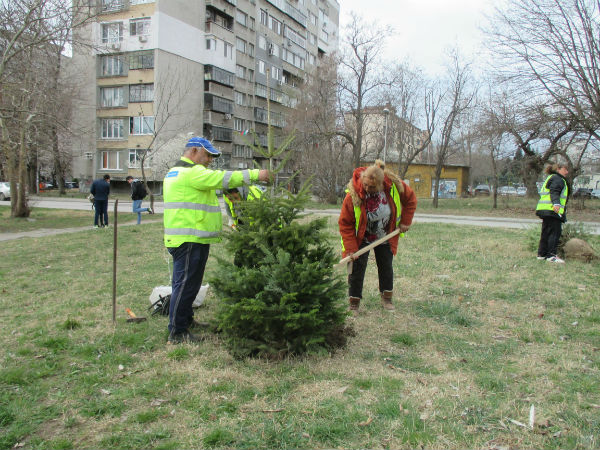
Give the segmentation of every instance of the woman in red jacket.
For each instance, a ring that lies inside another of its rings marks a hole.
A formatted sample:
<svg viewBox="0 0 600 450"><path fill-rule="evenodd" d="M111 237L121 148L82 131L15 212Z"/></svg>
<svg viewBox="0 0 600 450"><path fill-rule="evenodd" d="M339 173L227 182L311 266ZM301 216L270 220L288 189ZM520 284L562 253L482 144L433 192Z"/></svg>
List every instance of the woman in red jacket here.
<svg viewBox="0 0 600 450"><path fill-rule="evenodd" d="M390 233L397 228L403 233L409 230L416 209L417 201L414 191L405 183L389 171L384 171L376 161L376 165L354 169L352 178L348 184L347 193L343 203L338 222L343 246L343 257L351 256L361 248ZM379 287L383 309L394 310L392 302L393 290L393 257L397 252L398 234L387 241L374 248L378 271ZM367 266L369 251L353 259L353 272L348 276L349 290L349 308L356 316L362 295L364 277Z"/></svg>

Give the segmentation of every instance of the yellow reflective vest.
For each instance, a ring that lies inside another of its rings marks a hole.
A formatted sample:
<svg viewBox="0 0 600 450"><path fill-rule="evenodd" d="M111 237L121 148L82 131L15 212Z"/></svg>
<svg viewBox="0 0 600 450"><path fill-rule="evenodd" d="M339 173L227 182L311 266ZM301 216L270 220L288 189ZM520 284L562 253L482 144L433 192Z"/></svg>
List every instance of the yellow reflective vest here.
<svg viewBox="0 0 600 450"><path fill-rule="evenodd" d="M402 205L400 199L400 194L395 184L393 182L390 190L389 195L393 200L395 207L395 225L394 229L399 227L401 220ZM360 220L364 206L365 205L354 205L355 227L355 231L357 236L358 236L360 225ZM343 237L341 239L342 251L345 252ZM400 235L403 236L404 232Z"/></svg>
<svg viewBox="0 0 600 450"><path fill-rule="evenodd" d="M540 199L537 204L536 211L553 211L553 203L551 199L550 191L547 185L549 181L555 174L550 174L546 179L540 191ZM563 188L560 195L560 203L559 216L564 214L566 202L568 194L568 188L566 180L561 177L564 184Z"/></svg>
<svg viewBox="0 0 600 450"><path fill-rule="evenodd" d="M235 210L235 206L224 193L223 198L224 202L234 223L235 227L238 225L239 219ZM248 187L248 193L247 198L242 200L249 201L260 198L262 195L262 191L256 186L252 185Z"/></svg>
<svg viewBox="0 0 600 450"><path fill-rule="evenodd" d="M220 189L225 190L258 180L259 169L248 169L240 171L233 171L213 170L196 163L183 156L180 161L166 174L163 184L164 208L164 242L166 247L177 247L186 242L204 243L208 244L219 242L222 225L222 217L221 210L215 190Z"/></svg>

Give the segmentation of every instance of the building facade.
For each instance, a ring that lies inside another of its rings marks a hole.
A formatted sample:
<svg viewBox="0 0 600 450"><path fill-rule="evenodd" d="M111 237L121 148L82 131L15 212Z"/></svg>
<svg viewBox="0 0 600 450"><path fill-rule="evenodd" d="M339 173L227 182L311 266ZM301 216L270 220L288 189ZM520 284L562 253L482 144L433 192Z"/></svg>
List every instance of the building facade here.
<svg viewBox="0 0 600 450"><path fill-rule="evenodd" d="M73 121L80 137L73 145L73 177L86 181L109 173L114 181L124 180L127 175L140 176L142 159L146 153L144 171L148 179L162 180L167 165L157 155L161 152L176 152L177 159L183 150L184 138L191 134L202 135L210 139L223 153L218 165L232 169L253 167L254 161L261 163L260 156L252 153L251 142L267 145L267 120L276 130L282 131L290 109L295 107L305 74L317 66L321 57L336 50L338 46L339 3L335 0L96 0L96 20L79 32L90 45L73 50L71 73L82 84ZM267 114L267 95L270 99L270 114Z"/></svg>

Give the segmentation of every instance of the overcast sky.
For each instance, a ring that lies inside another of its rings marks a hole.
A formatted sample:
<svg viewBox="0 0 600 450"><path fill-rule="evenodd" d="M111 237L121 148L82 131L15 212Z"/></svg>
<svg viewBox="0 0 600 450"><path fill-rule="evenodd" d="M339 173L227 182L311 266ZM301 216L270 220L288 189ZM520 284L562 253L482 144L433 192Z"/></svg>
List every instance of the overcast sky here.
<svg viewBox="0 0 600 450"><path fill-rule="evenodd" d="M401 60L408 57L412 64L419 66L432 75L441 73L443 69L444 50L450 47L455 46L461 49L462 54L475 60L482 40L482 32L477 28L485 22L484 13L492 13L494 4L498 4L498 0L344 0L338 0L340 4L340 35L344 33L343 27L349 20L349 14L352 10L368 21L376 20L380 23L392 25L397 34L389 40L384 57Z"/></svg>

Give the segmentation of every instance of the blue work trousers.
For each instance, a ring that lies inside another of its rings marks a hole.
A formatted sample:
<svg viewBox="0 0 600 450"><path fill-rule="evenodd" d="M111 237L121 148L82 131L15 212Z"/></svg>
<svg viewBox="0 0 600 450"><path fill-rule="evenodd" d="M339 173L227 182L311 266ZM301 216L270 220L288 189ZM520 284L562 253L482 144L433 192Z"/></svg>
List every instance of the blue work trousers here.
<svg viewBox="0 0 600 450"><path fill-rule="evenodd" d="M209 254L210 245L197 243L184 243L177 248L167 248L173 259L172 290L169 311L169 321L168 330L173 334L185 332L191 324L193 320L193 310L192 305L201 287L206 264Z"/></svg>
<svg viewBox="0 0 600 450"><path fill-rule="evenodd" d="M97 198L94 202L95 215L94 216L94 226L109 226L108 219L108 200L97 200Z"/></svg>

